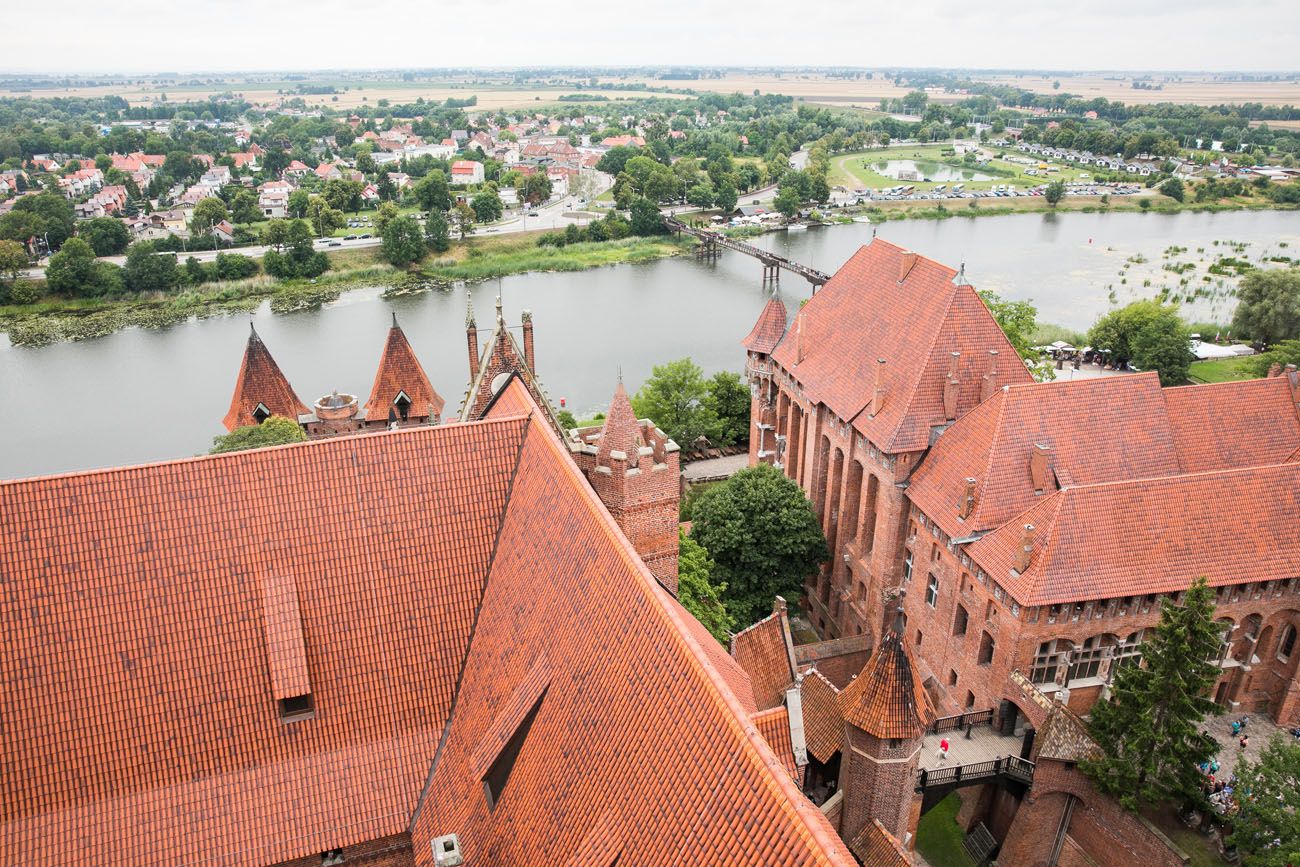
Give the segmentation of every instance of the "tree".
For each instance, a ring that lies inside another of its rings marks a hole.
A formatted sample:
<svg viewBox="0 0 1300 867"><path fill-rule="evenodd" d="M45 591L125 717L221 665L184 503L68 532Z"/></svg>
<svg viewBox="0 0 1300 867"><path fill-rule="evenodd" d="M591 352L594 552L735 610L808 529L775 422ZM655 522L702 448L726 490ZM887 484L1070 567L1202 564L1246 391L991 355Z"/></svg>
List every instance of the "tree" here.
<svg viewBox="0 0 1300 867"><path fill-rule="evenodd" d="M1266 376L1272 365L1276 364L1284 368L1291 363L1300 366L1300 339L1280 341L1271 345L1267 351L1250 357L1243 362L1243 368L1254 375L1260 377Z"/></svg>
<svg viewBox="0 0 1300 867"><path fill-rule="evenodd" d="M979 290L979 296L1021 359L1027 363L1036 379L1040 381L1053 380L1055 376L1052 366L1034 347L1033 339L1036 329L1037 310L1031 302L1006 300L992 290Z"/></svg>
<svg viewBox="0 0 1300 867"><path fill-rule="evenodd" d="M84 221L77 225L78 236L86 240L93 250L96 256L108 256L122 254L130 244L130 235L124 223L111 217L101 217Z"/></svg>
<svg viewBox="0 0 1300 867"><path fill-rule="evenodd" d="M711 573L718 583L727 585L722 597L728 611L742 627L750 624L770 610L774 596L798 597L804 583L830 555L813 507L797 484L772 466L763 464L736 473L732 478L705 491L695 502L692 512L694 538L706 549L716 564Z"/></svg>
<svg viewBox="0 0 1300 867"><path fill-rule="evenodd" d="M461 240L463 240L474 231L474 212L471 207L462 202L455 205L451 212L452 216Z"/></svg>
<svg viewBox="0 0 1300 867"><path fill-rule="evenodd" d="M665 231L665 225L661 214L657 206L646 197L638 197L631 203L630 212L632 233L638 236L647 236L661 234Z"/></svg>
<svg viewBox="0 0 1300 867"><path fill-rule="evenodd" d="M382 237L389 222L399 216L399 209L394 203L386 201L380 204L373 219L374 226L377 234Z"/></svg>
<svg viewBox="0 0 1300 867"><path fill-rule="evenodd" d="M689 203L699 208L707 208L712 206L715 198L715 190L708 178L704 177L688 189L686 198Z"/></svg>
<svg viewBox="0 0 1300 867"><path fill-rule="evenodd" d="M1202 733L1202 721L1218 707L1206 694L1221 674L1218 664L1223 640L1222 627L1214 621L1214 593L1201 577L1188 589L1180 605L1168 596L1162 598L1160 621L1142 648L1143 664L1120 667L1109 701L1098 702L1091 710L1090 732L1104 754L1081 765L1102 791L1116 797L1129 810L1159 802L1198 803L1205 799L1201 789L1204 778L1196 767L1210 758L1217 748L1213 738Z"/></svg>
<svg viewBox="0 0 1300 867"><path fill-rule="evenodd" d="M230 214L233 222L247 224L262 221L264 217L259 206L257 194L247 189L242 189L237 191L231 199L230 208Z"/></svg>
<svg viewBox="0 0 1300 867"><path fill-rule="evenodd" d="M478 222L483 223L489 223L500 219L503 213L504 207L503 203L496 191L491 189L485 189L473 197L471 204Z"/></svg>
<svg viewBox="0 0 1300 867"><path fill-rule="evenodd" d="M751 396L739 373L719 370L707 382L708 394L705 402L717 420L719 444L728 446L749 441L749 429Z"/></svg>
<svg viewBox="0 0 1300 867"><path fill-rule="evenodd" d="M340 212L358 212L361 207L363 185L358 181L339 179L335 179L327 182L322 194L329 207Z"/></svg>
<svg viewBox="0 0 1300 867"><path fill-rule="evenodd" d="M451 204L450 188L446 174L436 169L429 172L426 176L416 183L412 189L412 193L423 210L431 212L435 210L444 212L450 209Z"/></svg>
<svg viewBox="0 0 1300 867"><path fill-rule="evenodd" d="M301 426L295 421L273 414L260 424L239 427L227 434L214 437L213 446L208 454L217 454L306 441L307 437Z"/></svg>
<svg viewBox="0 0 1300 867"><path fill-rule="evenodd" d="M689 448L700 438L713 438L718 436L718 421L708 404L709 389L701 368L688 357L653 367L651 376L631 400L638 418L650 418L680 445Z"/></svg>
<svg viewBox="0 0 1300 867"><path fill-rule="evenodd" d="M435 210L429 213L425 226L425 239L430 249L436 253L446 252L450 247L450 228L446 217L443 212Z"/></svg>
<svg viewBox="0 0 1300 867"><path fill-rule="evenodd" d="M89 244L81 238L71 238L65 243L60 251L52 255L45 270L46 282L50 290L62 294L73 296L87 296L97 294L94 279L95 254Z"/></svg>
<svg viewBox="0 0 1300 867"><path fill-rule="evenodd" d="M262 240L263 244L270 246L279 251L287 241L289 226L288 221L281 219L271 219L262 229Z"/></svg>
<svg viewBox="0 0 1300 867"><path fill-rule="evenodd" d="M11 281L16 281L19 274L23 272L28 266L29 262L27 253L22 244L12 240L0 240L0 277L7 278Z"/></svg>
<svg viewBox="0 0 1300 867"><path fill-rule="evenodd" d="M169 291L179 284L179 276L175 253L159 253L152 242L138 242L129 249L124 268L124 274L127 288L134 292L162 292Z"/></svg>
<svg viewBox="0 0 1300 867"><path fill-rule="evenodd" d="M800 203L800 198L796 190L790 186L779 190L773 204L777 211L784 215L787 219L793 218L798 211Z"/></svg>
<svg viewBox="0 0 1300 867"><path fill-rule="evenodd" d="M229 215L225 202L215 197L207 197L199 201L193 209L190 220L190 225L197 234L206 234L217 224L228 219Z"/></svg>
<svg viewBox="0 0 1300 867"><path fill-rule="evenodd" d="M1238 303L1233 320L1234 329L1268 346L1279 341L1300 338L1300 268L1256 270L1247 274L1242 280L1237 293Z"/></svg>
<svg viewBox="0 0 1300 867"><path fill-rule="evenodd" d="M34 219L26 222L28 226L36 226L37 230L28 235L39 235L47 239L51 250L57 250L73 233L75 225L75 214L71 203L60 193L48 190L34 195L22 196L14 202L11 214L30 214ZM12 240L26 241L27 237L18 237L4 234ZM21 218L14 223L23 222Z"/></svg>
<svg viewBox="0 0 1300 867"><path fill-rule="evenodd" d="M1228 844L1236 847L1243 856L1246 867L1287 867L1300 862L1300 744L1275 734L1264 750L1258 762L1242 759L1236 764L1238 813L1232 818L1232 833L1227 839Z"/></svg>
<svg viewBox="0 0 1300 867"><path fill-rule="evenodd" d="M713 585L709 577L716 567L705 549L690 536L679 530L678 582L678 600L719 642L726 644L736 621L727 610L721 598L726 589L726 585Z"/></svg>
<svg viewBox="0 0 1300 867"><path fill-rule="evenodd" d="M544 172L536 172L524 179L519 193L524 201L534 206L549 200L553 193L553 184Z"/></svg>
<svg viewBox="0 0 1300 867"><path fill-rule="evenodd" d="M287 205L289 214L295 217L302 218L306 215L310 199L310 195L308 191L303 189L296 189L288 196Z"/></svg>
<svg viewBox="0 0 1300 867"><path fill-rule="evenodd" d="M1145 300L1132 303L1101 318L1088 332L1088 341L1095 348L1109 351L1111 360L1121 365L1131 362L1140 370L1156 370L1159 374L1162 385L1174 385L1184 383L1193 357L1190 348L1190 332L1179 316L1176 307L1151 300Z"/></svg>
<svg viewBox="0 0 1300 867"><path fill-rule="evenodd" d="M426 244L419 224L413 217L403 216L389 221L383 233L382 253L385 259L391 264L397 267L404 267L422 258L426 250Z"/></svg>
<svg viewBox="0 0 1300 867"><path fill-rule="evenodd" d="M346 221L342 212L330 206L326 200L318 196L312 196L309 200L306 211L307 218L318 235L322 237L344 226Z"/></svg>
<svg viewBox="0 0 1300 867"><path fill-rule="evenodd" d="M1047 203L1055 208L1064 196L1065 190L1065 186L1063 182L1059 180L1055 180L1048 183L1044 191L1044 197Z"/></svg>
<svg viewBox="0 0 1300 867"><path fill-rule="evenodd" d="M1185 195L1185 189L1182 179L1171 177L1161 183L1157 188L1159 192L1175 200L1180 202L1184 201Z"/></svg>
<svg viewBox="0 0 1300 867"><path fill-rule="evenodd" d="M738 195L735 184L727 176L717 185L715 202L716 206L723 215L728 215L735 211L738 203Z"/></svg>

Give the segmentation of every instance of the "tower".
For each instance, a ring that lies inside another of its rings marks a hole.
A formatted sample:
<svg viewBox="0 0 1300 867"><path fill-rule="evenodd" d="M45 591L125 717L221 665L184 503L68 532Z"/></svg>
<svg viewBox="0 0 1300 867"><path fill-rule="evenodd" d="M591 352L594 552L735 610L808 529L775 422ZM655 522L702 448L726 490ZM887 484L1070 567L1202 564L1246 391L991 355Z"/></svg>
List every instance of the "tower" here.
<svg viewBox="0 0 1300 867"><path fill-rule="evenodd" d="M295 421L309 412L293 390L256 331L250 322L250 331L230 407L222 422L229 432L243 426L259 424L272 415L279 415Z"/></svg>
<svg viewBox="0 0 1300 867"><path fill-rule="evenodd" d="M844 797L840 831L842 839L853 839L866 824L878 819L887 831L900 839L905 838L910 827L913 788L917 777L923 734L935 715L918 673L910 661L902 636L903 616L900 608L893 629L889 631L860 675L839 694L845 737L839 785Z"/></svg>
<svg viewBox="0 0 1300 867"><path fill-rule="evenodd" d="M392 325L388 333L370 396L364 408L364 417L367 429L402 427L418 424L439 424L444 404L443 398L436 392L393 313Z"/></svg>
<svg viewBox="0 0 1300 867"><path fill-rule="evenodd" d="M620 379L602 426L577 429L568 434L570 450L583 473L655 578L675 596L677 591L678 529L680 490L679 446L650 420L637 418Z"/></svg>
<svg viewBox="0 0 1300 867"><path fill-rule="evenodd" d="M749 464L765 463L781 465L784 436L778 437L777 391L773 383L770 355L785 333L787 324L787 310L779 296L774 295L767 303L750 333L742 343L746 350L746 376L751 392Z"/></svg>

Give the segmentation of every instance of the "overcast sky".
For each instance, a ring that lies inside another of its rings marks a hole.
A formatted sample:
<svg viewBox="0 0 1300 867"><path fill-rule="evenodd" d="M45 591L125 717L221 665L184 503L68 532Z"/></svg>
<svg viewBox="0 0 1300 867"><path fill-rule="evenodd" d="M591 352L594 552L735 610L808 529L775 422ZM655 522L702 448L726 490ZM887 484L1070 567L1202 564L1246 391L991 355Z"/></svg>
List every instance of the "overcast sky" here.
<svg viewBox="0 0 1300 867"><path fill-rule="evenodd" d="M10 25L0 57L0 70L50 72L246 71L280 69L476 66L688 64L693 65L825 65L1118 70L1293 70L1300 66L1300 3L1295 0L1096 0L998 4L953 0L748 0L744 3L703 0L525 2L521 0L255 0L104 2L65 0L51 20L39 24L25 5L21 25L18 6L0 15Z"/></svg>

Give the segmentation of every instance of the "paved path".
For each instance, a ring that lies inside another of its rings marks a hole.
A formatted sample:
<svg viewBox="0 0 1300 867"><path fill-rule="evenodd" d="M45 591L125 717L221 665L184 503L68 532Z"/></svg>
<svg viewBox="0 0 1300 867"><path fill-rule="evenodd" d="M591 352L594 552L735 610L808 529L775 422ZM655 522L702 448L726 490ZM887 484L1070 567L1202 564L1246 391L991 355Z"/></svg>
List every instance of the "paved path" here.
<svg viewBox="0 0 1300 867"><path fill-rule="evenodd" d="M991 761L1007 756L1020 756L1024 736L1004 736L992 727L985 725L972 727L971 739L967 739L965 729L958 729L939 734L928 733L924 736L919 765L923 769L932 770ZM950 748L946 760L939 760L938 755L939 744L943 738L948 739Z"/></svg>
<svg viewBox="0 0 1300 867"><path fill-rule="evenodd" d="M690 462L682 468L682 477L688 482L695 482L729 477L748 466L748 453L742 453L735 455Z"/></svg>
<svg viewBox="0 0 1300 867"><path fill-rule="evenodd" d="M1207 718L1204 726L1220 745L1217 757L1221 769L1215 778L1230 779L1234 772L1238 761L1243 756L1254 762L1258 761L1263 750L1275 733L1280 733L1289 741L1294 740L1287 729L1276 725L1266 714L1250 714L1246 732L1249 736L1248 746L1243 750L1239 745L1239 737L1232 734L1231 725L1234 720L1242 718L1243 714L1239 712Z"/></svg>

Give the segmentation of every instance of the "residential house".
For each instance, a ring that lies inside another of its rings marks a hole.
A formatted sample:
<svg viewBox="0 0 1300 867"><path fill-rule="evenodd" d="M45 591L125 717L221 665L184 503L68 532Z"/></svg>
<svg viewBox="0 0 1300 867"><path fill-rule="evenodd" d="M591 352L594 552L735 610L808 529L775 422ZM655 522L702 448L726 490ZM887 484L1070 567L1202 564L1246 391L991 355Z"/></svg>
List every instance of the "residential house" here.
<svg viewBox="0 0 1300 867"><path fill-rule="evenodd" d="M475 161L459 160L452 164L450 181L451 185L468 185L482 183L484 178L483 164Z"/></svg>

